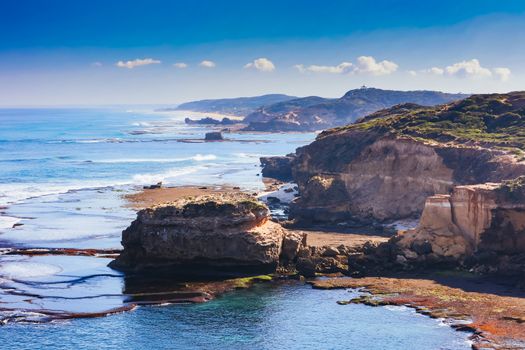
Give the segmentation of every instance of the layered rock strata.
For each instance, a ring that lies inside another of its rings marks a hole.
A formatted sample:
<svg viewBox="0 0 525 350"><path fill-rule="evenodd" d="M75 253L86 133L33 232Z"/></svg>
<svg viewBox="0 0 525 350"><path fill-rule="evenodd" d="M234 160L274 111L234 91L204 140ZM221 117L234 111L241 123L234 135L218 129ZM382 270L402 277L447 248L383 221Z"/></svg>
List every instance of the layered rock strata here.
<svg viewBox="0 0 525 350"><path fill-rule="evenodd" d="M174 272L195 270L210 271L220 270L270 272L275 270L280 261L293 260L303 241L302 237L288 234L277 224L269 220L269 211L267 207L247 194L217 194L217 195L183 199L170 203L138 211L137 218L122 234L123 253L110 266L125 270L152 268L158 269L163 267Z"/></svg>
<svg viewBox="0 0 525 350"><path fill-rule="evenodd" d="M439 194L449 194L455 186L495 182L512 179L525 174L525 137L522 130L525 126L525 93L518 92L509 94L479 95L452 104L435 107L425 107L409 104L396 106L373 114L354 124L325 131L311 144L298 149L290 167L294 181L298 184L300 197L291 208L291 216L298 220L319 222L354 221L365 224L410 218L417 218L421 215L427 197Z"/></svg>
<svg viewBox="0 0 525 350"><path fill-rule="evenodd" d="M427 199L419 225L416 229L400 232L386 243L371 248L363 254L350 257L349 265L356 270L370 268L383 268L392 265L414 268L444 263L472 267L482 272L522 273L525 266L525 176L501 183L489 183L465 186L456 186L450 195L435 195Z"/></svg>

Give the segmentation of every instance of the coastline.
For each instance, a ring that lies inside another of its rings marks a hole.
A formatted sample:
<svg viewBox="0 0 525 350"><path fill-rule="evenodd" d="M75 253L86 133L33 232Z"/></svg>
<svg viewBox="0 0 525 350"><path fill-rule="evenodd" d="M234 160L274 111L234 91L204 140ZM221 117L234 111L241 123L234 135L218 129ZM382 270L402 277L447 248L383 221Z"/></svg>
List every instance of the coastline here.
<svg viewBox="0 0 525 350"><path fill-rule="evenodd" d="M456 276L449 274L434 274L430 273L425 275L417 274L409 274L387 277L335 278L311 281L313 288L325 289L354 288L368 292L372 295L339 302L341 305L354 304L363 304L371 306L401 305L413 308L419 313L434 318L444 318L450 326L460 331L472 332L473 349L517 349L525 347L525 305L524 292L510 289L479 276Z"/></svg>

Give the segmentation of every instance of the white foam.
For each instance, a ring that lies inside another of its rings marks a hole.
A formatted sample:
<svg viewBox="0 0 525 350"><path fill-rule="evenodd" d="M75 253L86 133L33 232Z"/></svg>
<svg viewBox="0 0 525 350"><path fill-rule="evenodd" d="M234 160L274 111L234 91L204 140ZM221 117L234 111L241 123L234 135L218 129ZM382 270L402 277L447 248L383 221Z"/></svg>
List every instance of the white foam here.
<svg viewBox="0 0 525 350"><path fill-rule="evenodd" d="M0 232L4 229L12 228L14 224L18 223L20 220L19 218L7 216L0 216Z"/></svg>
<svg viewBox="0 0 525 350"><path fill-rule="evenodd" d="M29 262L6 262L1 264L0 265L0 275L5 276L9 278L29 278L34 277L47 276L57 274L63 270L59 266L48 264L37 263Z"/></svg>
<svg viewBox="0 0 525 350"><path fill-rule="evenodd" d="M131 184L131 181L114 181L109 180L105 181L87 181L64 183L41 183L19 184L0 184L0 205L7 205L22 201L27 199L51 195L66 193L70 191L94 188L92 189L114 186L126 185Z"/></svg>
<svg viewBox="0 0 525 350"><path fill-rule="evenodd" d="M269 197L274 197L278 198L281 202L286 203L291 203L295 198L295 194L298 192L295 190L296 184L294 183L285 183L279 187L277 191L267 191L260 193L259 198L265 202Z"/></svg>
<svg viewBox="0 0 525 350"><path fill-rule="evenodd" d="M195 154L197 155L191 157L171 158L127 158L107 159L91 161L91 162L96 163L150 163L148 162L157 163L171 163L191 160L198 161L214 160L217 159L217 156L210 154L203 155L199 154Z"/></svg>
<svg viewBox="0 0 525 350"><path fill-rule="evenodd" d="M193 157L192 156L192 160L199 161L211 160L215 160L217 157L215 155L211 154L205 155L198 154Z"/></svg>
<svg viewBox="0 0 525 350"><path fill-rule="evenodd" d="M141 184L150 184L160 182L169 182L175 178L181 176L186 175L197 172L202 167L187 167L185 168L179 168L171 169L167 171L160 173L138 174L133 176L133 182Z"/></svg>

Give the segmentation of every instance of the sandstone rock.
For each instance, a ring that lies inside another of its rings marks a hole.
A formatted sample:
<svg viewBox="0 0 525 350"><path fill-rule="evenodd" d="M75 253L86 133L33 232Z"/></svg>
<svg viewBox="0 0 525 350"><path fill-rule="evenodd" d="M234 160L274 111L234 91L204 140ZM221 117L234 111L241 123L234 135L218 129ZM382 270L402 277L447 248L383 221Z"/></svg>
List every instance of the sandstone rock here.
<svg viewBox="0 0 525 350"><path fill-rule="evenodd" d="M312 259L304 258L300 257L297 261L296 268L298 272L302 275L306 277L314 277L316 272L316 264Z"/></svg>
<svg viewBox="0 0 525 350"><path fill-rule="evenodd" d="M323 251L322 256L329 257L333 257L337 256L341 254L338 248L330 246L326 246Z"/></svg>
<svg viewBox="0 0 525 350"><path fill-rule="evenodd" d="M471 185L489 182L499 182L525 175L525 163L516 156L525 147L520 132L525 122L523 107L525 95L522 91L507 94L479 95L456 103L428 108L414 105L399 105L365 117L352 125L326 130L319 135L313 143L298 149L291 169L301 196L293 205L292 214L297 220L336 221L349 219L364 222L385 221L420 217L427 197L439 194L447 195L457 185ZM489 134L500 134L498 139L487 141ZM461 133L442 126L453 124ZM470 122L482 125L475 128L470 126ZM512 128L508 123L512 120Z"/></svg>
<svg viewBox="0 0 525 350"><path fill-rule="evenodd" d="M121 269L166 268L175 270L190 269L218 270L223 269L269 271L274 271L278 263L285 234L281 226L270 221L268 208L248 195L240 194L220 194L211 196L204 196L191 199L183 199L167 204L139 211L137 218L122 234L123 252L110 266ZM300 238L288 236L285 241L287 259L292 258L296 249L293 243Z"/></svg>
<svg viewBox="0 0 525 350"><path fill-rule="evenodd" d="M428 198L418 227L399 234L396 239L391 241L392 246L401 250L404 256L411 260L412 255L417 255L424 260L441 261L454 261L460 263L473 256L479 263L498 265L502 269L509 270L506 256L519 255L525 255L525 176L514 180L501 183L489 183L465 186L455 186L450 195L436 195Z"/></svg>
<svg viewBox="0 0 525 350"><path fill-rule="evenodd" d="M280 257L283 262L287 263L291 262L298 257L299 250L305 246L306 239L306 235L296 232L287 231L284 235L282 243L282 247Z"/></svg>

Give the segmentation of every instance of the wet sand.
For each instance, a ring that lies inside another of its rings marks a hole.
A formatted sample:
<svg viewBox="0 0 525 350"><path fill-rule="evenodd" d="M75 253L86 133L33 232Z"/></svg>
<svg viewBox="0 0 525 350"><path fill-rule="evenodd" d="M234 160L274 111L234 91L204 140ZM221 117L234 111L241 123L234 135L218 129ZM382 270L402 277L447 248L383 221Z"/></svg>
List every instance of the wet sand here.
<svg viewBox="0 0 525 350"><path fill-rule="evenodd" d="M338 246L343 245L350 248L358 248L363 246L367 242L375 243L376 244L387 241L388 237L364 234L350 233L335 233L320 231L311 231L295 230L307 234L307 245L319 247L326 246Z"/></svg>
<svg viewBox="0 0 525 350"><path fill-rule="evenodd" d="M129 202L129 206L135 209L141 209L171 202L181 198L215 194L240 192L240 189L236 187L222 186L182 186L178 187L167 187L155 189L145 189L136 193L125 195L124 198Z"/></svg>

